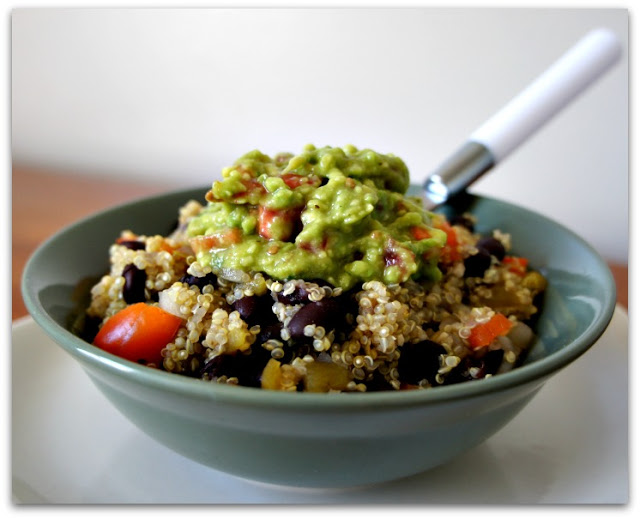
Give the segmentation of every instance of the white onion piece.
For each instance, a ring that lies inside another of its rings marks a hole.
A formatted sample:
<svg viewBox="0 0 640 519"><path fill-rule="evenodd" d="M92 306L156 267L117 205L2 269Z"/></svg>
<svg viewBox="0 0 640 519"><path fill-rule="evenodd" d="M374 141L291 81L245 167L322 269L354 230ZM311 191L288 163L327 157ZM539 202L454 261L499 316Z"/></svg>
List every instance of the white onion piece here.
<svg viewBox="0 0 640 519"><path fill-rule="evenodd" d="M230 281L238 283L245 283L251 280L249 275L245 272L239 269L223 268L218 276Z"/></svg>
<svg viewBox="0 0 640 519"><path fill-rule="evenodd" d="M507 336L512 342L515 349L521 351L527 348L533 337L533 332L531 328L527 325L521 322L516 322L507 335Z"/></svg>
<svg viewBox="0 0 640 519"><path fill-rule="evenodd" d="M177 301L177 295L180 288L180 284L176 286L172 286L165 290L159 292L159 297L158 306L162 309L167 312L183 319L185 318L180 311L180 305Z"/></svg>

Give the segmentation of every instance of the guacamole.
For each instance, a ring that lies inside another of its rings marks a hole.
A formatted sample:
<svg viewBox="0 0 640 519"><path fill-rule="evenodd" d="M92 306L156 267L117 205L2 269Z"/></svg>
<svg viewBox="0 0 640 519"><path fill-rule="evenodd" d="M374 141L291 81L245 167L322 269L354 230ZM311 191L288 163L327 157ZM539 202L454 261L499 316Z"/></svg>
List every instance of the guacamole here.
<svg viewBox="0 0 640 519"><path fill-rule="evenodd" d="M462 214L448 222L443 216L424 210L420 199L406 196L410 174L401 159L366 149L305 146L300 155L280 154L270 157L256 150L246 154L224 171L205 196L207 204L190 199L179 209L177 225L168 236L139 234L125 229L109 248L110 269L91 290L91 304L75 326L82 336L100 348L134 362L210 382L292 392L353 392L424 389L499 375L516 367L532 343L533 331L524 323L539 310L534 302L547 285L543 275L528 268L528 259L511 254L511 236L495 228L485 235L476 232L473 214Z"/></svg>
<svg viewBox="0 0 640 519"><path fill-rule="evenodd" d="M215 181L206 196L208 204L188 225L187 232L198 262L203 266L210 266L215 274L223 277L230 272L262 272L274 279L321 280L346 290L358 283L375 280L390 284L402 283L410 279L438 280L442 276L437 264L447 241L446 222L439 216L424 210L419 199L405 196L410 181L407 166L397 157L351 146L318 148L308 144L299 155L284 153L270 157L258 151L249 152L222 171L222 180Z"/></svg>

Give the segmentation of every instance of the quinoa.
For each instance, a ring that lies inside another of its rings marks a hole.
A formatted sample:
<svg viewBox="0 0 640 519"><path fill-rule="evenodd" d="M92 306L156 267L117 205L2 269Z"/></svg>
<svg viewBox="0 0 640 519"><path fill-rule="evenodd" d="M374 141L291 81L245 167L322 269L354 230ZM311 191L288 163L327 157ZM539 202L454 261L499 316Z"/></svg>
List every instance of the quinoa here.
<svg viewBox="0 0 640 519"><path fill-rule="evenodd" d="M215 273L197 261L184 228L203 206L192 200L180 210L178 226L168 237L139 235L127 229L109 249L110 269L91 290L91 302L85 314L100 328L117 313L136 301L155 306L182 319L174 338L162 347L162 365L150 367L208 382L290 391L352 392L421 389L491 377L515 368L532 343L533 333L528 323L538 311L538 295L545 290L545 278L510 253L511 236L496 229L491 235L505 250L504 259L493 255L482 275L470 276L473 258L478 256L480 235L462 225L450 225L456 239L455 256L439 266L443 276L438 280L422 279L387 284L379 280L364 281L346 291L321 280L274 279L261 272L228 271ZM479 345L475 335L498 315L508 320L507 329Z"/></svg>
<svg viewBox="0 0 640 519"><path fill-rule="evenodd" d="M538 311L539 296L546 288L546 279L511 250L511 236L498 228L482 235L475 231L475 216L466 213L448 221L444 216L426 211L418 198L405 195L410 183L408 168L398 157L352 146L318 148L308 144L299 155L280 154L272 158L255 150L239 158L205 194L206 206L192 200L179 209L176 229L167 236L138 234L125 229L109 248L110 269L91 290L91 302L86 311L87 337L100 347L147 366L211 383L257 387L270 390L318 392L347 392L420 390L499 375L518 366L532 343L533 333L529 323Z"/></svg>

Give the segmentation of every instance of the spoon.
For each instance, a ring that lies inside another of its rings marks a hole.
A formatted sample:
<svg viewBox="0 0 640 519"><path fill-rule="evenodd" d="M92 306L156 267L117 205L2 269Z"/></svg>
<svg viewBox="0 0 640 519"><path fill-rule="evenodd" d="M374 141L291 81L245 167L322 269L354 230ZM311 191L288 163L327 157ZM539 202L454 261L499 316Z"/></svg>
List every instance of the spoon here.
<svg viewBox="0 0 640 519"><path fill-rule="evenodd" d="M600 28L589 32L510 102L473 132L459 149L445 161L428 177L423 186L426 208L431 210L461 193L481 176L499 163L517 147L593 83L618 61L621 54L621 45L615 33L608 29Z"/></svg>

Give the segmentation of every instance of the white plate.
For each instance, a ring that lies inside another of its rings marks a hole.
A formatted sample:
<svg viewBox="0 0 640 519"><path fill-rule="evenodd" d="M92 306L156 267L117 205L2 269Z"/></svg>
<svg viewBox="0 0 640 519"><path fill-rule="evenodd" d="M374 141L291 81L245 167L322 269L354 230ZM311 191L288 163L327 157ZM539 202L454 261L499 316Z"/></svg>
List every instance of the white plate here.
<svg viewBox="0 0 640 519"><path fill-rule="evenodd" d="M490 504L573 503L627 503L629 494L628 463L628 315L619 306L607 331L591 350L547 383L526 409L494 437L447 465L407 479L377 486L338 490L307 490L267 485L232 477L184 458L152 440L129 423L100 394L76 362L46 336L29 317L15 322L12 327L12 456L13 498L15 503L181 503L292 503L296 504L391 503L486 503Z"/></svg>

